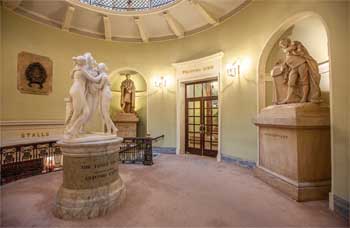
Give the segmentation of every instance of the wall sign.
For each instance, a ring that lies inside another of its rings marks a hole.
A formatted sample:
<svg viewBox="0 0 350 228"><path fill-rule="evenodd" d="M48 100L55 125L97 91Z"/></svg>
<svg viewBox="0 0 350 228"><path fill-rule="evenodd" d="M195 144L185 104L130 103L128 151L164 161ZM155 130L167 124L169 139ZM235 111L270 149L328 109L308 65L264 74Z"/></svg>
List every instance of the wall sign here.
<svg viewBox="0 0 350 228"><path fill-rule="evenodd" d="M199 59L194 60L180 63L174 63L173 66L175 68L176 72L176 76L177 80L196 79L194 78L200 77L204 77L208 76L215 77L219 76L221 71L221 63L223 55L223 53L221 52L216 54Z"/></svg>
<svg viewBox="0 0 350 228"><path fill-rule="evenodd" d="M26 52L22 52L18 54L17 71L18 69L17 76L17 89L22 93L34 94L43 95L47 95L51 93L52 89L52 61L47 57L34 54Z"/></svg>

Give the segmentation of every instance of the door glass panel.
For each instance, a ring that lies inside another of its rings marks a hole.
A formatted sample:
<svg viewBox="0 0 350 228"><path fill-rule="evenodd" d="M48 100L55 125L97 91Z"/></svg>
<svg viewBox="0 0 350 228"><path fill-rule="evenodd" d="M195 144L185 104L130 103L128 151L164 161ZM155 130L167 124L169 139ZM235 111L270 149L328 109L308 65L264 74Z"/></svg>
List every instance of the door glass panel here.
<svg viewBox="0 0 350 228"><path fill-rule="evenodd" d="M188 117L188 123L190 124L194 124L194 117Z"/></svg>
<svg viewBox="0 0 350 228"><path fill-rule="evenodd" d="M188 116L193 116L194 114L194 109L188 109Z"/></svg>
<svg viewBox="0 0 350 228"><path fill-rule="evenodd" d="M194 148L199 149L200 149L200 142L198 141L196 141L194 147Z"/></svg>
<svg viewBox="0 0 350 228"><path fill-rule="evenodd" d="M196 116L200 117L200 109L195 109L194 114Z"/></svg>
<svg viewBox="0 0 350 228"><path fill-rule="evenodd" d="M206 133L204 136L204 140L206 141L210 141L211 139L211 134Z"/></svg>
<svg viewBox="0 0 350 228"><path fill-rule="evenodd" d="M195 84L195 97L202 97L202 84Z"/></svg>
<svg viewBox="0 0 350 228"><path fill-rule="evenodd" d="M200 141L200 133L196 133L195 135L195 139L196 141Z"/></svg>
<svg viewBox="0 0 350 228"><path fill-rule="evenodd" d="M212 150L218 150L218 148L217 144L212 144Z"/></svg>
<svg viewBox="0 0 350 228"><path fill-rule="evenodd" d="M189 141L188 146L192 148L194 148L194 141Z"/></svg>
<svg viewBox="0 0 350 228"><path fill-rule="evenodd" d="M207 82L209 83L203 83L203 97L206 97L211 96L211 82Z"/></svg>
<svg viewBox="0 0 350 228"><path fill-rule="evenodd" d="M206 116L205 119L205 125L211 125L212 123L212 117L208 116L210 117Z"/></svg>
<svg viewBox="0 0 350 228"><path fill-rule="evenodd" d="M206 101L205 100L204 105L206 109L211 108L212 108L212 101Z"/></svg>
<svg viewBox="0 0 350 228"><path fill-rule="evenodd" d="M218 100L212 100L212 107L214 108L218 108Z"/></svg>
<svg viewBox="0 0 350 228"><path fill-rule="evenodd" d="M187 85L186 87L187 91L187 98L192 98L194 95L194 86L192 83L191 85Z"/></svg>
<svg viewBox="0 0 350 228"><path fill-rule="evenodd" d="M195 101L194 104L194 108L200 108L200 101Z"/></svg>
<svg viewBox="0 0 350 228"><path fill-rule="evenodd" d="M195 124L198 124L199 126L200 122L200 117L194 117L195 119Z"/></svg>
<svg viewBox="0 0 350 228"><path fill-rule="evenodd" d="M213 81L212 83L211 81L211 95L214 96L218 96L218 82L217 81Z"/></svg>
<svg viewBox="0 0 350 228"><path fill-rule="evenodd" d="M188 130L189 132L193 132L194 130L194 125L188 125Z"/></svg>
<svg viewBox="0 0 350 228"><path fill-rule="evenodd" d="M212 116L212 109L205 109L205 116Z"/></svg>
<svg viewBox="0 0 350 228"><path fill-rule="evenodd" d="M218 109L216 108L214 109L212 109L212 115L214 116L218 116Z"/></svg>
<svg viewBox="0 0 350 228"><path fill-rule="evenodd" d="M209 142L205 142L204 149L209 150L211 149L211 143Z"/></svg>
<svg viewBox="0 0 350 228"><path fill-rule="evenodd" d="M196 132L200 132L200 125L194 125L194 131Z"/></svg>
<svg viewBox="0 0 350 228"><path fill-rule="evenodd" d="M189 103L188 101L188 108L194 108L194 102L190 101Z"/></svg>
<svg viewBox="0 0 350 228"><path fill-rule="evenodd" d="M212 126L212 133L214 134L218 134L218 127L216 126Z"/></svg>
<svg viewBox="0 0 350 228"><path fill-rule="evenodd" d="M188 133L188 139L190 140L194 140L194 133Z"/></svg>
<svg viewBox="0 0 350 228"><path fill-rule="evenodd" d="M212 134L212 141L214 142L218 142L218 134Z"/></svg>

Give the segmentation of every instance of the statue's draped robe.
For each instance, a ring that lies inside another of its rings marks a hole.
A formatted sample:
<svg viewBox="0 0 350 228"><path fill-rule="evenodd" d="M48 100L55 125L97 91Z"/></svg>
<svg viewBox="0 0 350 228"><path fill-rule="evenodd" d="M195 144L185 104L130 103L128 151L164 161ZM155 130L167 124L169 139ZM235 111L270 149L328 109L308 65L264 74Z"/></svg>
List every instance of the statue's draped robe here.
<svg viewBox="0 0 350 228"><path fill-rule="evenodd" d="M124 112L134 112L135 102L135 88L133 80L127 79L123 81L121 85L121 97L120 104L123 109L125 103L129 103L130 107L130 110L124 110Z"/></svg>
<svg viewBox="0 0 350 228"><path fill-rule="evenodd" d="M321 74L320 76L318 65L316 60L312 57L310 55L307 50L300 41L293 41L293 45L297 46L296 47L296 50L292 52L293 55L298 56L304 58L308 67L308 71L309 81L310 88L308 96L308 101L314 102L317 103L321 102L321 93L319 85L320 84Z"/></svg>

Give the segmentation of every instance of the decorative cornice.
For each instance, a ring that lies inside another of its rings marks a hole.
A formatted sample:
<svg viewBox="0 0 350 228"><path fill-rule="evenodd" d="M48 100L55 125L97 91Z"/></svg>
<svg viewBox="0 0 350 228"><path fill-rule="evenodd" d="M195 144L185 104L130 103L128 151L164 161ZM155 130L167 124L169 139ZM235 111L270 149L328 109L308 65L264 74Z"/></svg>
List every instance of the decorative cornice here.
<svg viewBox="0 0 350 228"><path fill-rule="evenodd" d="M197 59L188 61L181 62L177 63L173 63L172 66L176 68L187 66L189 65L193 65L205 62L219 60L224 56L224 53L222 52L217 53L212 55Z"/></svg>
<svg viewBox="0 0 350 228"><path fill-rule="evenodd" d="M64 125L64 120L16 120L14 121L0 121L0 126L22 126L39 125Z"/></svg>
<svg viewBox="0 0 350 228"><path fill-rule="evenodd" d="M98 7L90 6L79 2L79 0L65 0L67 4L86 9L87 10L92 10L106 16L118 15L119 16L131 16L142 15L146 16L149 14L153 14L168 10L185 0L177 1L171 5L166 6L162 8L162 7L154 11L149 11L143 13L137 12L124 12L116 13L112 11L103 9ZM30 19L35 22L37 22L55 27L61 29L62 27L62 22L39 14L35 12L31 11L20 6L15 9L11 11L24 16ZM250 4L253 0L245 0L242 4L223 16L217 19L217 23L212 25L208 24L198 28L192 29L194 30L184 31L184 37L190 36L210 29L223 22L232 16L237 13ZM105 33L100 33L98 32L71 26L68 32L70 32L98 39L105 39ZM121 37L111 36L111 41L124 42L144 42L145 39L141 39L136 37ZM178 36L174 35L165 35L167 36L153 37L148 37L146 41L152 42L156 42L167 41L171 40L178 39Z"/></svg>

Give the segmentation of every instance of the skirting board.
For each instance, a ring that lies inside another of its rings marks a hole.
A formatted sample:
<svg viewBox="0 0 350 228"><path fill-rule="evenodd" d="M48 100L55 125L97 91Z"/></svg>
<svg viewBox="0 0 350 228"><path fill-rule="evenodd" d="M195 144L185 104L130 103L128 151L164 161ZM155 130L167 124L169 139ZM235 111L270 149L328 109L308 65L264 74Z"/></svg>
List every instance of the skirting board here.
<svg viewBox="0 0 350 228"><path fill-rule="evenodd" d="M170 154L176 154L176 148L174 147L153 147L152 150L153 153L157 153Z"/></svg>
<svg viewBox="0 0 350 228"><path fill-rule="evenodd" d="M293 199L299 202L328 199L328 196L331 189L331 185L323 185L317 186L319 185L311 186L297 186L293 184L286 181L280 177L273 174L260 167L254 169L255 176L271 186L290 196Z"/></svg>
<svg viewBox="0 0 350 228"><path fill-rule="evenodd" d="M345 218L348 222L350 225L350 202L338 196L333 194L334 210L336 213Z"/></svg>
<svg viewBox="0 0 350 228"><path fill-rule="evenodd" d="M244 168L252 169L256 167L256 162L252 161L244 160L240 158L236 157L230 155L222 154L222 159L224 162L233 163L234 163Z"/></svg>

